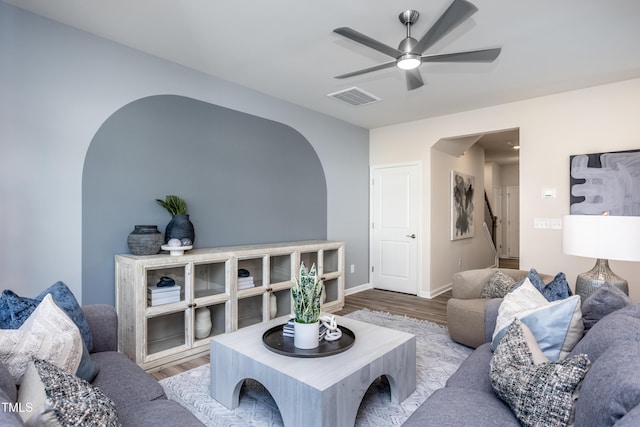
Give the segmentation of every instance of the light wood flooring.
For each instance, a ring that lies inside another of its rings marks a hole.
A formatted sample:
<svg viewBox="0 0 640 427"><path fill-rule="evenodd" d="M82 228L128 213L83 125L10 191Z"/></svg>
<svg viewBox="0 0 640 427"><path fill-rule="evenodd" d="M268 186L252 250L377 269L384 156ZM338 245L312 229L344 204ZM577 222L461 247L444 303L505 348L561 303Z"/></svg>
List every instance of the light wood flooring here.
<svg viewBox="0 0 640 427"><path fill-rule="evenodd" d="M335 314L344 315L365 308L376 311L388 312L392 314L403 315L433 322L442 325L446 325L446 304L451 295L451 291L446 292L432 299L421 298L413 295L375 289L371 289L354 294L346 296L344 308ZM205 364L209 362L209 356L207 355L183 363L164 368L151 374L157 380L166 378ZM500 267L517 269L519 265L518 259L500 259Z"/></svg>

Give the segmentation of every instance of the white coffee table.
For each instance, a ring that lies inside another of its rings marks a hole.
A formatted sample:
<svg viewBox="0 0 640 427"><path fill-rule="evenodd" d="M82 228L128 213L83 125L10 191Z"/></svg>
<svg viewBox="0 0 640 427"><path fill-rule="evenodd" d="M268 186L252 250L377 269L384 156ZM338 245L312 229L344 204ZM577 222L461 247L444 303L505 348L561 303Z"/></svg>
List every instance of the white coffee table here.
<svg viewBox="0 0 640 427"><path fill-rule="evenodd" d="M343 353L320 358L297 358L278 354L266 348L262 341L262 334L273 326L286 323L286 317L255 325L231 333L215 336L211 341L211 396L229 409L238 408L240 391L245 379L253 379L261 383L269 392L277 404L285 426L350 426L354 425L359 406L366 391L375 379L384 375L389 379L392 403L400 403L416 390L416 344L414 335L342 317L336 316L337 322L353 331L356 337L354 345Z"/></svg>

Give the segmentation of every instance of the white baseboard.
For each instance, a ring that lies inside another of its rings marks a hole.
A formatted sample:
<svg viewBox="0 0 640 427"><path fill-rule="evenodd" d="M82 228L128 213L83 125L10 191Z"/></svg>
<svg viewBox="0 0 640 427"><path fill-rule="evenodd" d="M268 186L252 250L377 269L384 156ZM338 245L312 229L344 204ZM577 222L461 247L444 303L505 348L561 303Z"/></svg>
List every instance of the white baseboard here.
<svg viewBox="0 0 640 427"><path fill-rule="evenodd" d="M424 298L431 299L436 297L452 289L452 283L449 283L435 290L429 291L423 291L419 292L418 296Z"/></svg>
<svg viewBox="0 0 640 427"><path fill-rule="evenodd" d="M372 285L368 283L367 284L363 284L358 286L352 287L345 289L345 296L351 295L360 292L371 289L373 289Z"/></svg>

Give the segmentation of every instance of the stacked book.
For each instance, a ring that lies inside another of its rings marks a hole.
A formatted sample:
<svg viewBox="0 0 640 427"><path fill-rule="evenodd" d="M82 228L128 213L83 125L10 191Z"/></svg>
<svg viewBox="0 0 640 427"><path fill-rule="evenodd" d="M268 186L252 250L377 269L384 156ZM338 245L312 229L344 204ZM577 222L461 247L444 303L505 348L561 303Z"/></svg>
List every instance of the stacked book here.
<svg viewBox="0 0 640 427"><path fill-rule="evenodd" d="M294 319L290 319L283 327L283 336L286 337L294 337ZM320 322L319 333L319 340L323 339L327 329L325 325L321 323Z"/></svg>
<svg viewBox="0 0 640 427"><path fill-rule="evenodd" d="M255 286L253 277L251 276L247 276L249 277L238 277L238 290L246 289L251 288Z"/></svg>
<svg viewBox="0 0 640 427"><path fill-rule="evenodd" d="M149 306L154 306L158 305L171 303L180 301L180 297L181 287L178 285L171 286L166 286L162 287L154 286L147 287L147 301Z"/></svg>

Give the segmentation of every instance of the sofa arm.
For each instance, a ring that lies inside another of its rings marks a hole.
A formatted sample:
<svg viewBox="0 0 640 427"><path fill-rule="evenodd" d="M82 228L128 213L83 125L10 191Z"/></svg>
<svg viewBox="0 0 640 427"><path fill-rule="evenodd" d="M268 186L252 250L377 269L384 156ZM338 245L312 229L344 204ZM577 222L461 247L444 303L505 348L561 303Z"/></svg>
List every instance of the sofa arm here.
<svg viewBox="0 0 640 427"><path fill-rule="evenodd" d="M484 324L485 342L491 342L494 330L495 330L499 307L503 300L502 298L495 298L488 300L485 306L484 319Z"/></svg>
<svg viewBox="0 0 640 427"><path fill-rule="evenodd" d="M92 352L117 351L117 329L118 331L117 315L114 307L103 304L96 304L92 305L83 306L82 309L88 322L92 335L93 345L94 347Z"/></svg>

